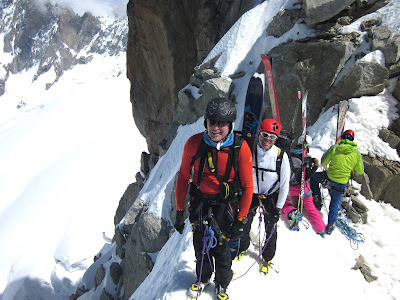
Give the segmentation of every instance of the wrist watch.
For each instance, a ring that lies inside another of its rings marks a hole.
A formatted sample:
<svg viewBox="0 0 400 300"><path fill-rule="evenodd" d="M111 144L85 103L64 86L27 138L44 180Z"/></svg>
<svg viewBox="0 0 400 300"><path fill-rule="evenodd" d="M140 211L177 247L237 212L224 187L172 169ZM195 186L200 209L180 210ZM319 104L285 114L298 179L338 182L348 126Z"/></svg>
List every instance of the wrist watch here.
<svg viewBox="0 0 400 300"><path fill-rule="evenodd" d="M243 218L238 218L238 221L243 222L241 223L246 224L248 222L248 218L246 217L241 217Z"/></svg>

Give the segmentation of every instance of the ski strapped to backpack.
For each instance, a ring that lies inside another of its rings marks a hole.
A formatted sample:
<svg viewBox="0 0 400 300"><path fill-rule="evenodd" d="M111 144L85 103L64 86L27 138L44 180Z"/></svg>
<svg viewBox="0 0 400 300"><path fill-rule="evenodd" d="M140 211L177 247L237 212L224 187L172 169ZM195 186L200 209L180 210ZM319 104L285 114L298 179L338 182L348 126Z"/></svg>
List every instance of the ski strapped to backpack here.
<svg viewBox="0 0 400 300"><path fill-rule="evenodd" d="M281 123L279 111L278 102L275 89L273 77L271 61L270 60L265 54L261 54L261 58L264 64L265 70L266 79L269 92L270 102L272 111L273 119L275 119L280 125Z"/></svg>
<svg viewBox="0 0 400 300"><path fill-rule="evenodd" d="M306 116L307 118L307 100L308 94L307 90L304 96L303 95L302 104L302 134L303 138L302 147L302 167L301 178L300 189L298 205L298 210L302 213L303 204L303 200L305 197L305 172L306 170L304 165L304 161L307 153L306 144L306 137L307 121Z"/></svg>
<svg viewBox="0 0 400 300"><path fill-rule="evenodd" d="M346 115L349 108L349 104L347 100L344 100L339 102L338 107L337 123L337 127L336 134L335 143L337 143L340 141L341 137L342 134L344 130L345 120Z"/></svg>
<svg viewBox="0 0 400 300"><path fill-rule="evenodd" d="M290 137L291 135L291 145L293 142L293 138L295 135L295 126L298 113L299 107L300 107L301 99L302 94L300 88L298 88L298 94L297 92L298 100L296 103L296 106L294 114L292 121L291 128ZM290 144L289 154L290 156L290 152L291 146Z"/></svg>

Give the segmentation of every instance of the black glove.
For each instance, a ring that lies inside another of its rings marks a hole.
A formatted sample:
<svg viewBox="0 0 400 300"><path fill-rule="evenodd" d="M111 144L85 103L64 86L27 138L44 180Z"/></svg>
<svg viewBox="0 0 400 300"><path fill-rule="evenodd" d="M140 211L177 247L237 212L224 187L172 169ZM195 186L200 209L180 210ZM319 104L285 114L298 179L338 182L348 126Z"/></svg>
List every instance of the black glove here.
<svg viewBox="0 0 400 300"><path fill-rule="evenodd" d="M231 230L230 240L236 240L242 237L244 232L244 224L243 222L236 219L233 223Z"/></svg>
<svg viewBox="0 0 400 300"><path fill-rule="evenodd" d="M278 208L275 208L274 212L271 214L270 214L269 218L269 222L267 223L271 224L274 224L278 222L279 221L282 210Z"/></svg>
<svg viewBox="0 0 400 300"><path fill-rule="evenodd" d="M176 218L174 226L177 231L181 234L182 234L184 227L184 220L185 222L184 215L184 211L177 211Z"/></svg>

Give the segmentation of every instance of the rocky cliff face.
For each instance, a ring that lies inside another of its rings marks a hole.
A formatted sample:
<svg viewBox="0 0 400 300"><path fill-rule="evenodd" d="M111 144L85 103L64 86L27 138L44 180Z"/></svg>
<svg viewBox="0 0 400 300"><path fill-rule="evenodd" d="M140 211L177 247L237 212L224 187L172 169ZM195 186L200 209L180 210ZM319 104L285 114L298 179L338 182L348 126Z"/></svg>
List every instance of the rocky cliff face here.
<svg viewBox="0 0 400 300"><path fill-rule="evenodd" d="M84 64L91 60L91 54L96 53L102 54L106 52L110 55L116 55L125 50L127 41L127 21L113 21L108 25L90 14L78 15L71 10L51 5L40 5L34 0L18 0L16 1L3 1L3 7L0 11L0 32L4 33L4 52L9 54L9 61L0 61L0 97L4 93L9 73L17 73L33 68L37 71L33 75L32 81L36 80L42 75L53 69L54 74L45 86L49 88L62 76L63 72L78 64Z"/></svg>
<svg viewBox="0 0 400 300"><path fill-rule="evenodd" d="M201 62L219 40L242 14L252 7L253 0L237 0L207 1L203 0L181 1L177 0L165 1L143 0L131 0L128 4L129 34L127 50L127 75L131 82L131 99L134 119L139 130L146 137L150 153L159 154L158 144L168 131L174 118L174 108L176 104L178 91L187 85L187 81L193 72L193 67Z"/></svg>

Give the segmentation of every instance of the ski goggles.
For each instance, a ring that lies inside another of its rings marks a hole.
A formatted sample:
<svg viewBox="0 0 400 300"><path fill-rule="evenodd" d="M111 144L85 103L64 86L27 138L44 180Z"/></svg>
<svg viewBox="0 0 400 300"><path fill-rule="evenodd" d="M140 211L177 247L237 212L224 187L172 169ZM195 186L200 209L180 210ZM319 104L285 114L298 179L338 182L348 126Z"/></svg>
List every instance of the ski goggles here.
<svg viewBox="0 0 400 300"><path fill-rule="evenodd" d="M207 119L208 124L211 126L223 127L229 125L230 122L226 121L221 121L211 120Z"/></svg>
<svg viewBox="0 0 400 300"><path fill-rule="evenodd" d="M275 140L279 137L275 134L269 133L265 131L261 131L260 134L261 136L265 138L269 138L271 140Z"/></svg>

